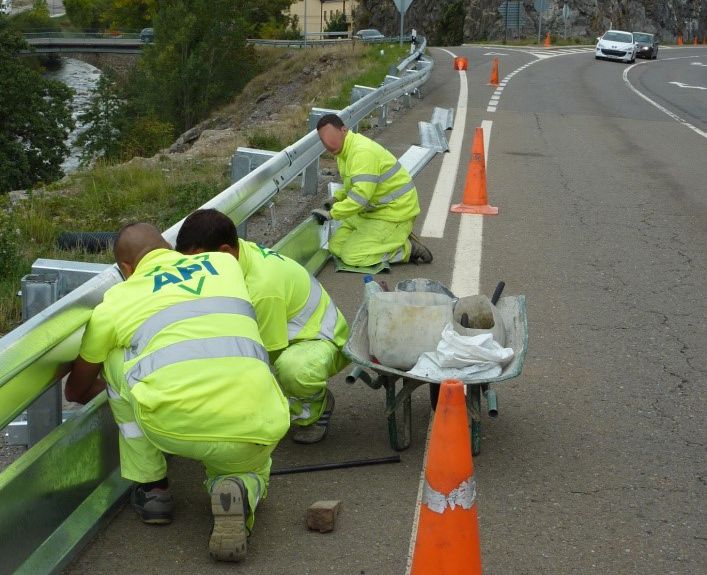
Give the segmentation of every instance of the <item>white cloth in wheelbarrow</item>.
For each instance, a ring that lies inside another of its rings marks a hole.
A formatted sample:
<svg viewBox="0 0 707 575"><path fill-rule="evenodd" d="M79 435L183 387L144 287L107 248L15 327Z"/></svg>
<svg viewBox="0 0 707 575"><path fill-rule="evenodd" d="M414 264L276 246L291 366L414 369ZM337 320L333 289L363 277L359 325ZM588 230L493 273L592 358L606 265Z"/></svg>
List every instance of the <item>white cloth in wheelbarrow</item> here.
<svg viewBox="0 0 707 575"><path fill-rule="evenodd" d="M488 379L497 377L501 374L503 365L507 364L513 357L514 353L513 348L505 348L494 340L491 333L472 336L459 335L454 329L453 325L449 323L444 327L441 340L438 344L436 351L421 354L415 366L406 373L436 380L441 380L453 378L472 379Z"/></svg>

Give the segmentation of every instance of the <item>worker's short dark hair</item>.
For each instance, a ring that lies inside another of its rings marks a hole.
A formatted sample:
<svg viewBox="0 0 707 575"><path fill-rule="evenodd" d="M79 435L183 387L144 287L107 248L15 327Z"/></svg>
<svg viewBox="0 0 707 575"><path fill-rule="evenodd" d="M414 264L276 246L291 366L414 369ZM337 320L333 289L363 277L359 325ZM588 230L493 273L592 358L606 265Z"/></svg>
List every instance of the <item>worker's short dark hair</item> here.
<svg viewBox="0 0 707 575"><path fill-rule="evenodd" d="M338 129L339 129L345 126L344 122L341 119L337 114L326 114L320 118L317 123L316 127L317 131L327 125L331 125Z"/></svg>
<svg viewBox="0 0 707 575"><path fill-rule="evenodd" d="M184 253L195 250L218 251L220 247L225 244L235 248L237 246L238 238L236 227L232 220L227 216L215 209L201 209L194 212L187 217L181 227L176 240L176 250Z"/></svg>

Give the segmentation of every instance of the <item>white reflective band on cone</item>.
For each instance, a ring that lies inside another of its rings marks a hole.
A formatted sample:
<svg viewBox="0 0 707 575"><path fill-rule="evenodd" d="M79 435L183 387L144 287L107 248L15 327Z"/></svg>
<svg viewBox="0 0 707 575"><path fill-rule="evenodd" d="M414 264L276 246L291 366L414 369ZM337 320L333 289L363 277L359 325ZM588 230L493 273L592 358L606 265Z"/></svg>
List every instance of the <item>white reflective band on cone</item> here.
<svg viewBox="0 0 707 575"><path fill-rule="evenodd" d="M464 481L447 495L435 490L425 481L423 489L422 503L431 510L437 513L443 513L448 506L451 511L458 506L464 509L469 509L474 505L476 497L476 482L472 474L470 478Z"/></svg>

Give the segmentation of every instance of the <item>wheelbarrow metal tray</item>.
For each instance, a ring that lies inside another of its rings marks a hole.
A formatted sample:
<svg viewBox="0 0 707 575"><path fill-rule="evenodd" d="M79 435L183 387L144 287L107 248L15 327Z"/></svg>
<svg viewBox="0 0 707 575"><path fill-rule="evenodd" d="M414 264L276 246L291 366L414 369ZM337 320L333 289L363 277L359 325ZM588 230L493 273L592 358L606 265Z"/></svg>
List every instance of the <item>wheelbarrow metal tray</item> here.
<svg viewBox="0 0 707 575"><path fill-rule="evenodd" d="M516 377L522 372L528 341L525 295L501 297L496 306L502 317L506 334L506 347L511 347L514 352L514 356L510 363L505 366L499 376L492 378L462 378L463 383L474 385L499 382ZM368 335L368 313L367 304L365 301L359 309L351 326L349 338L344 347L344 353L352 362L370 369L382 375L428 383L440 383L440 380L410 374L400 370L382 365L374 362L370 354L370 347Z"/></svg>

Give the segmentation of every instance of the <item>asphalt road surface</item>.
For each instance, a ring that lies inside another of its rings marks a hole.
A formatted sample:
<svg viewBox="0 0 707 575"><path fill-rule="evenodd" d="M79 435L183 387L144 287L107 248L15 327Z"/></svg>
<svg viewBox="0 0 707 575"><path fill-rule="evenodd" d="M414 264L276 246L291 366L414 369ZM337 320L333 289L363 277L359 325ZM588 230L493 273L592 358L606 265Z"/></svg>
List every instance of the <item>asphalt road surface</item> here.
<svg viewBox="0 0 707 575"><path fill-rule="evenodd" d="M377 139L398 155L417 142L417 120L429 121L432 106L460 107L448 161L439 154L416 179L423 211L416 226L436 256L432 265L395 267L386 282L415 277L435 278L454 288L457 295L492 291L498 280L506 281L506 294L526 294L531 342L522 376L497 386L501 416L495 420L483 419L482 453L475 458L482 554L485 574L697 574L707 565L705 518L705 375L707 371L707 89L706 48L661 49L659 60L627 65L595 60L591 49L549 51L492 47L462 47L430 51L437 64L421 100ZM129 508L122 511L66 572L85 573L401 574L406 572L430 411L425 387L413 394L414 437L400 464L273 477L269 497L259 509L247 560L241 565L214 564L206 556L210 517L198 464L172 459L170 473L178 509L174 524L160 529L143 525ZM343 374L331 383L337 402L329 437L319 446L298 446L286 437L274 455L274 468L389 455L382 392L344 383ZM462 196L473 130L485 126L489 202L499 207L498 217L446 215L448 201L439 200L447 182L457 203ZM334 272L330 265L319 277L351 321L363 294L361 276ZM306 507L318 499L341 499L343 508L334 533L309 533L303 524ZM499 57L502 91L487 85L492 58ZM469 71L463 74L452 69L452 54L469 57ZM468 98L458 99L464 83Z"/></svg>

